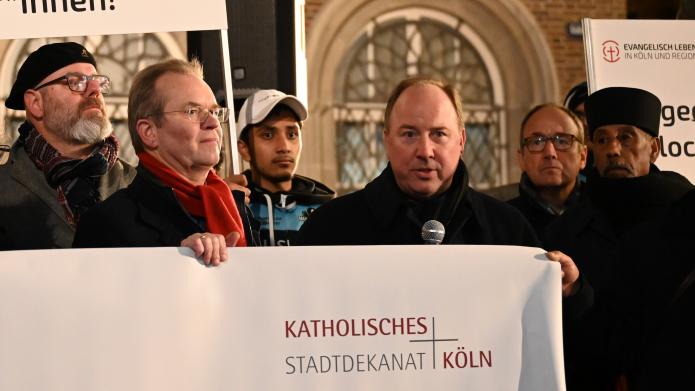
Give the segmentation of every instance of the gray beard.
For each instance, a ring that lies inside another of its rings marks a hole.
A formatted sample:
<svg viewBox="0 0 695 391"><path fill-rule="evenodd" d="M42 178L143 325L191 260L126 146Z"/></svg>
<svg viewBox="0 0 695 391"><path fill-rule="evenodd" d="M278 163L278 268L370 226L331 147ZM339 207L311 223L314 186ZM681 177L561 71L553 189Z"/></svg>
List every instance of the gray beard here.
<svg viewBox="0 0 695 391"><path fill-rule="evenodd" d="M65 135L67 139L80 144L87 144L91 145L102 141L112 133L112 125L108 119L104 119L103 123L98 119L89 119L81 118L69 128L65 130Z"/></svg>
<svg viewBox="0 0 695 391"><path fill-rule="evenodd" d="M112 133L112 126L103 109L101 115L91 116L81 116L82 107L96 101L96 98L83 102L76 107L68 107L55 100L50 94L42 94L45 100L45 114L43 120L46 128L54 134L62 138L65 142L73 144L84 144L93 145L102 141Z"/></svg>

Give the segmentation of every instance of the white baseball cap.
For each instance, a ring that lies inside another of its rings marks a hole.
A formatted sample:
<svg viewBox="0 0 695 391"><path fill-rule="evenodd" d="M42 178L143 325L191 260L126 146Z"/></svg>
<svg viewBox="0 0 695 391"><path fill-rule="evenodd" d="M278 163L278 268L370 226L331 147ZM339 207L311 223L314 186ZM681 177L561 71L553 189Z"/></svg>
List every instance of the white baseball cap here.
<svg viewBox="0 0 695 391"><path fill-rule="evenodd" d="M307 110L303 103L296 97L273 89L268 89L257 91L247 98L240 110L236 129L238 138L245 127L249 125L255 125L263 121L277 104L283 104L290 108L297 116L300 121L304 121L308 115Z"/></svg>

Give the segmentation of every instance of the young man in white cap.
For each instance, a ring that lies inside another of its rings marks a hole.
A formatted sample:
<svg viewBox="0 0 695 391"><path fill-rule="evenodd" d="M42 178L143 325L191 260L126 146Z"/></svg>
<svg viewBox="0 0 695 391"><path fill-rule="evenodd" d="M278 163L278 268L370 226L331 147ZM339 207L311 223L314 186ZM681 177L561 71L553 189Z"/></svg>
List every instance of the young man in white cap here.
<svg viewBox="0 0 695 391"><path fill-rule="evenodd" d="M315 180L295 174L302 148L301 131L303 122L307 117L307 108L295 97L276 90L259 90L247 98L240 111L237 125L239 153L251 166L244 173L251 191L249 207L260 224L260 237L262 246L291 245L296 233L307 218L316 208L335 197L334 191Z"/></svg>

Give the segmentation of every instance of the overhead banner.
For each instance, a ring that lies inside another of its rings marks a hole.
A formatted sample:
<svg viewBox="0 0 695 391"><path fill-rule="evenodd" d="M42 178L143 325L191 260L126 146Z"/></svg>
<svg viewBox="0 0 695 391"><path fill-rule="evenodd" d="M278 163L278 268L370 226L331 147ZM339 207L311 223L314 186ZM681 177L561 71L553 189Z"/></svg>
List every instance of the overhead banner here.
<svg viewBox="0 0 695 391"><path fill-rule="evenodd" d="M337 390L565 390L562 353L560 265L545 260L542 249L494 246L378 246L374 247L338 247L229 249L231 261L217 268L205 268L180 249L112 249L0 252L0 389L7 390Z"/></svg>
<svg viewBox="0 0 695 391"><path fill-rule="evenodd" d="M206 30L227 30L226 1L220 0L173 1L165 0L0 0L0 19L2 23L0 30L0 39L16 39L29 38L120 34Z"/></svg>
<svg viewBox="0 0 695 391"><path fill-rule="evenodd" d="M591 92L610 86L636 87L650 91L659 97L662 103L661 124L659 140L661 151L656 163L659 168L679 172L695 183L695 89L695 25L694 20L601 20L583 19L583 26L589 88Z"/></svg>

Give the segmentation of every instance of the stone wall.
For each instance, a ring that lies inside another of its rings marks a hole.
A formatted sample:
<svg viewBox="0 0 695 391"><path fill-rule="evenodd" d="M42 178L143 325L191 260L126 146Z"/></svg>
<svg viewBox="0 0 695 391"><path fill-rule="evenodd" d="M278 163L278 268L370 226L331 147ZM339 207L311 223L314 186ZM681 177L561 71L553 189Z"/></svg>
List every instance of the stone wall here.
<svg viewBox="0 0 695 391"><path fill-rule="evenodd" d="M581 38L570 38L567 32L567 24L571 22L578 22L584 17L599 19L625 19L627 12L627 0L520 0L534 16L541 29L545 34L544 38L551 49L559 79L559 87L558 96L563 97L574 84L585 79L585 67L583 49L583 43ZM339 0L305 0L307 33L311 34L311 22L324 5L330 1L341 1Z"/></svg>

